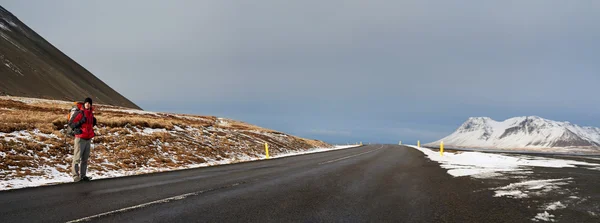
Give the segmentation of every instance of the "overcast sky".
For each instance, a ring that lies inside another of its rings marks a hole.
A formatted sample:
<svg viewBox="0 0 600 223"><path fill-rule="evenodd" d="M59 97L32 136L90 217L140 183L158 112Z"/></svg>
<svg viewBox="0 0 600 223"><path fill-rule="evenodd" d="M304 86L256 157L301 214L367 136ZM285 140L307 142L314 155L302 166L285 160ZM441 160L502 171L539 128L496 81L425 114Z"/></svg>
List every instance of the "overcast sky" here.
<svg viewBox="0 0 600 223"><path fill-rule="evenodd" d="M447 136L470 116L487 116L500 121L515 116L531 115L588 126L600 126L600 1L532 1L400 1L357 0L247 1L175 1L127 1L1 0L0 4L54 45L116 90L146 110L222 116L305 137L320 139L331 143L364 142L396 143L400 140L413 143L417 140L428 142Z"/></svg>

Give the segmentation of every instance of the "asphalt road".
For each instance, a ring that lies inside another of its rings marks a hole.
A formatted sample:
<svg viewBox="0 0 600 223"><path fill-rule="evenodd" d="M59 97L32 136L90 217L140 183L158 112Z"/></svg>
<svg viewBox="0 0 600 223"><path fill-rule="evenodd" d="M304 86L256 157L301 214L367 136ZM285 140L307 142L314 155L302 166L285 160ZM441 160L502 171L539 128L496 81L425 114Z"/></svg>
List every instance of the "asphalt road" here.
<svg viewBox="0 0 600 223"><path fill-rule="evenodd" d="M481 182L468 178L453 178L436 163L425 158L422 153L411 148L394 145L370 145L355 148L268 160L136 176L57 185L0 192L0 222L58 222L81 221L120 222L528 222L537 213L518 200L505 198L494 198L493 193Z"/></svg>

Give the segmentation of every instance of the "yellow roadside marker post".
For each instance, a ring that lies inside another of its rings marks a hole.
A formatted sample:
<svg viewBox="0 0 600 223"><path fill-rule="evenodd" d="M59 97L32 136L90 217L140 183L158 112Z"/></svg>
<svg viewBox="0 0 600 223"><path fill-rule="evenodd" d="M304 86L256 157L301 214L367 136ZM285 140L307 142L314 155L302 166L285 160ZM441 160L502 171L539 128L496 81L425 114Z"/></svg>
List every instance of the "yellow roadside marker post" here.
<svg viewBox="0 0 600 223"><path fill-rule="evenodd" d="M363 146L362 140L360 143L360 146Z"/></svg>
<svg viewBox="0 0 600 223"><path fill-rule="evenodd" d="M444 149L444 145L443 141L441 141L440 146L440 155L443 156Z"/></svg>
<svg viewBox="0 0 600 223"><path fill-rule="evenodd" d="M402 145L402 141L399 141L399 145Z"/></svg>
<svg viewBox="0 0 600 223"><path fill-rule="evenodd" d="M265 147L266 155L266 159L270 159L269 152L268 148L269 150L268 143L265 142Z"/></svg>
<svg viewBox="0 0 600 223"><path fill-rule="evenodd" d="M420 140L418 140L417 147L420 148Z"/></svg>

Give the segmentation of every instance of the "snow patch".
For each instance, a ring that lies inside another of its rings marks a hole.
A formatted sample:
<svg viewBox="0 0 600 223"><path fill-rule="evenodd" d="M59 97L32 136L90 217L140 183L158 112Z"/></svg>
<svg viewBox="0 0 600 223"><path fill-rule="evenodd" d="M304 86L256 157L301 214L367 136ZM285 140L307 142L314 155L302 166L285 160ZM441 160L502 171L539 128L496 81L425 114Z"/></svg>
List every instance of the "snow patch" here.
<svg viewBox="0 0 600 223"><path fill-rule="evenodd" d="M27 141L40 142L34 139L35 136L49 138L59 139L59 137L54 134L48 134L42 133L39 129L35 129L31 131L24 130L7 133L0 133L0 136L4 136L4 140L11 140L18 139L22 141L24 140Z"/></svg>
<svg viewBox="0 0 600 223"><path fill-rule="evenodd" d="M227 119L223 118L217 118L217 124L221 126L225 126L226 127L231 126L231 124Z"/></svg>
<svg viewBox="0 0 600 223"><path fill-rule="evenodd" d="M150 135L154 133L164 133L169 131L166 130L161 128L159 129L148 128L144 128L142 131L143 134Z"/></svg>
<svg viewBox="0 0 600 223"><path fill-rule="evenodd" d="M591 170L595 170L600 171L600 167L594 167L590 168L587 169Z"/></svg>
<svg viewBox="0 0 600 223"><path fill-rule="evenodd" d="M508 190L510 191L504 190L498 190L500 191L495 191L495 193L494 197L508 197L520 199L521 198L527 198L530 196L525 193L519 190Z"/></svg>
<svg viewBox="0 0 600 223"><path fill-rule="evenodd" d="M559 186L569 184L566 182L562 182L565 181L572 180L572 178L566 178L562 179L535 180L525 181L517 183L513 183L503 187L496 188L492 189L496 191L494 197L502 197L504 196L518 199L521 198L527 198L531 196L531 194L538 196L560 188ZM537 189L539 191L533 191Z"/></svg>
<svg viewBox="0 0 600 223"><path fill-rule="evenodd" d="M546 211L543 212L545 213L538 213L535 217L530 220L538 222L540 221L544 221L555 222L554 218L553 220L552 218L556 217L555 216L551 214L550 214Z"/></svg>
<svg viewBox="0 0 600 223"><path fill-rule="evenodd" d="M7 31L11 31L10 28L3 23L0 23L0 28Z"/></svg>
<svg viewBox="0 0 600 223"><path fill-rule="evenodd" d="M11 20L4 18L5 21L10 25L14 27L18 27L18 25Z"/></svg>
<svg viewBox="0 0 600 223"><path fill-rule="evenodd" d="M546 206L545 210L555 210L562 209L566 208L566 205L562 204L560 201L556 201L558 202L551 203Z"/></svg>
<svg viewBox="0 0 600 223"><path fill-rule="evenodd" d="M21 70L22 69L20 69L14 64L10 61L6 59L4 61L4 65L15 72L16 73L22 76L24 76L24 75Z"/></svg>

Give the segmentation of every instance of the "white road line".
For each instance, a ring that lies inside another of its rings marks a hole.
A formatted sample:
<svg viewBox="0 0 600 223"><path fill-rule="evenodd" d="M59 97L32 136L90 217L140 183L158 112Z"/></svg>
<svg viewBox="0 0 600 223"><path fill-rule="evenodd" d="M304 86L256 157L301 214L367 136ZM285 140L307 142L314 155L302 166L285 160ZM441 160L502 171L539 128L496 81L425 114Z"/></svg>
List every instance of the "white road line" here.
<svg viewBox="0 0 600 223"><path fill-rule="evenodd" d="M374 152L383 148L383 146L382 146L377 149L371 151L365 152L362 153L349 156L336 159L319 163L319 165L326 164L347 159L357 156L363 155L366 154L373 152Z"/></svg>
<svg viewBox="0 0 600 223"><path fill-rule="evenodd" d="M243 182L236 183L216 188L190 193L180 195L154 201L133 206L124 208L103 213L91 216L70 221L66 222L69 223L81 222L90 221L102 217L118 213L121 213L145 207L156 204L167 203L173 201L180 200L184 199L188 197L195 196L208 192L226 188L234 187L244 183Z"/></svg>

